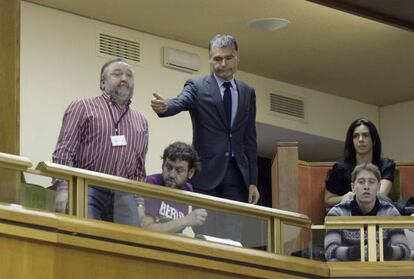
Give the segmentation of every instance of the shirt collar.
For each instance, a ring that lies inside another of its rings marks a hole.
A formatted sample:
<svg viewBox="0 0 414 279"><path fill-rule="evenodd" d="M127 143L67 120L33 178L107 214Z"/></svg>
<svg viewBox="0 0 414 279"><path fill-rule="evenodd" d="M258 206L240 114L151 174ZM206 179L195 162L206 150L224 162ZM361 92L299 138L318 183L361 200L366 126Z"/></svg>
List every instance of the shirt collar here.
<svg viewBox="0 0 414 279"><path fill-rule="evenodd" d="M380 206L378 198L376 198L376 201L374 206L372 210L369 212L365 214L362 212L357 202L356 201L356 197L354 197L350 204L351 208L351 212L352 216L376 216Z"/></svg>
<svg viewBox="0 0 414 279"><path fill-rule="evenodd" d="M236 90L236 85L234 77L229 81L225 80L224 80L216 75L217 74L213 73L215 79L219 86L220 87L222 86L224 82L230 82L234 90L235 88Z"/></svg>
<svg viewBox="0 0 414 279"><path fill-rule="evenodd" d="M113 102L111 96L107 93L104 91L102 91L102 95L105 100L106 101L111 103L109 104L112 104L122 108L122 107L117 104L118 103ZM127 107L132 103L131 98L126 105L126 106L123 107Z"/></svg>
<svg viewBox="0 0 414 279"><path fill-rule="evenodd" d="M106 101L110 101L111 98L109 94L108 94L104 91L102 91L102 95L103 97Z"/></svg>

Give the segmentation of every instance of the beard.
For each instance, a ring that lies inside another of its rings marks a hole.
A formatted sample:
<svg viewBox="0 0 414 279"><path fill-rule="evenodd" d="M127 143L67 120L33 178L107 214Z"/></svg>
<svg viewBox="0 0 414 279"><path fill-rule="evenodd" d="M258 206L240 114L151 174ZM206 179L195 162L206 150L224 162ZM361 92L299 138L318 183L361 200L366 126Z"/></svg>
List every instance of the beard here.
<svg viewBox="0 0 414 279"><path fill-rule="evenodd" d="M173 188L176 188L178 186L175 180L169 179L164 179L165 186Z"/></svg>
<svg viewBox="0 0 414 279"><path fill-rule="evenodd" d="M164 183L164 187L165 186L175 189L183 189L186 182L185 180L185 182L175 179L163 178Z"/></svg>
<svg viewBox="0 0 414 279"><path fill-rule="evenodd" d="M133 87L129 87L128 85L121 84L117 84L119 85L109 87L107 88L107 92L111 97L114 101L118 101L125 102L129 101L132 98L133 94Z"/></svg>

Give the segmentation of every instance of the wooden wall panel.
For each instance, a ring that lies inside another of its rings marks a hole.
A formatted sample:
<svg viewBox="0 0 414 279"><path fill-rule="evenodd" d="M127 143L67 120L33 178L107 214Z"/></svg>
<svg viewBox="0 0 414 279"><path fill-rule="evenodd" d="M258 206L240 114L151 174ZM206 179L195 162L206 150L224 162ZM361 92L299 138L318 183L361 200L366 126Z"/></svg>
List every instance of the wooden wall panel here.
<svg viewBox="0 0 414 279"><path fill-rule="evenodd" d="M254 277L229 274L212 270L191 267L180 264L174 264L140 258L124 256L119 256L109 253L98 253L84 249L74 249L70 247L59 248L56 269L56 278L64 279L83 278L98 278L102 279L121 278L169 278L173 279L200 278L212 279L217 278L229 279L238 278L254 278Z"/></svg>
<svg viewBox="0 0 414 279"><path fill-rule="evenodd" d="M20 0L0 0L0 66L1 64L0 76L0 152L15 154L19 155L19 134L20 124L19 126L20 106L19 94L20 88L19 84L20 82ZM20 173L13 171L0 170L0 201L18 203L19 199L19 189Z"/></svg>
<svg viewBox="0 0 414 279"><path fill-rule="evenodd" d="M32 210L0 203L0 278L102 278L106 279L119 278L218 278L228 279L233 278L307 278L311 277L326 278L328 274L327 266L323 263L311 261L301 258L286 257L259 250L246 249L202 240L157 232L134 227L46 212Z"/></svg>
<svg viewBox="0 0 414 279"><path fill-rule="evenodd" d="M277 153L272 164L272 207L275 208L297 212L299 208L298 205L298 170L297 166L298 158L298 146L297 142L288 142L286 143L278 143L277 148Z"/></svg>
<svg viewBox="0 0 414 279"><path fill-rule="evenodd" d="M326 175L330 167L320 167L310 166L299 164L299 194L298 198L299 202L299 212L308 216L312 221L312 223L317 224L324 222L325 210L324 193L325 185L325 181Z"/></svg>
<svg viewBox="0 0 414 279"><path fill-rule="evenodd" d="M414 165L410 166L397 166L397 167L400 172L400 181L402 189L401 188L402 199L406 200L411 197L414 196Z"/></svg>
<svg viewBox="0 0 414 279"><path fill-rule="evenodd" d="M35 279L54 279L53 273L54 261L54 247L49 244L17 237L0 235L0 253L1 257L0 264L0 278L5 278L24 279L28 278Z"/></svg>
<svg viewBox="0 0 414 279"><path fill-rule="evenodd" d="M202 256L202 252L191 254L184 253L166 248L162 249L146 245L126 245L122 243L112 242L110 238L99 239L68 233L60 234L49 227L41 226L37 228L10 224L0 223L0 278L24 279L29 278L50 279L99 278L106 279L129 278L139 279L156 278L183 279L189 278L221 279L284 278L288 279L301 278L309 278L309 276L327 277L328 272L325 263L307 262L303 259L292 259L286 258L277 260L277 256L273 257L267 254L263 259L264 269L260 268L251 260L251 266L244 261L237 260L230 246L227 256L235 261L221 260L213 256L209 257ZM119 226L121 235L125 231L126 226ZM262 257L264 252L258 251L256 257ZM269 260L274 264L267 266ZM87 224L81 221L78 225ZM294 265L297 270L291 270ZM174 236L170 239L174 242Z"/></svg>

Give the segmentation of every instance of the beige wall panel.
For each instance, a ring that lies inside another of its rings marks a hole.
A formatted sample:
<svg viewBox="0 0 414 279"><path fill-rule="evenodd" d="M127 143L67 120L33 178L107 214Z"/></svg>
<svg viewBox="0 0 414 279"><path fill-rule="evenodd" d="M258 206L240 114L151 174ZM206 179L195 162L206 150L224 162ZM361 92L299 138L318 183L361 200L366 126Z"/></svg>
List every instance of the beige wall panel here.
<svg viewBox="0 0 414 279"><path fill-rule="evenodd" d="M401 103L380 108L380 127L381 139L383 146L383 154L386 156L398 161L414 161L414 150L413 146L414 134L413 122L414 116L414 101L410 101Z"/></svg>

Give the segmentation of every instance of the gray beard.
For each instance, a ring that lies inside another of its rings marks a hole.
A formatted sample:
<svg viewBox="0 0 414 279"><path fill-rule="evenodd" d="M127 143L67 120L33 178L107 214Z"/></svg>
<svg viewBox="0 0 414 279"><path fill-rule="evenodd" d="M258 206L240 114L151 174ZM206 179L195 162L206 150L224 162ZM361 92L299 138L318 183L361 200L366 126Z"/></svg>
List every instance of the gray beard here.
<svg viewBox="0 0 414 279"><path fill-rule="evenodd" d="M108 93L114 101L120 101L124 102L128 101L132 98L133 94L133 88L129 88L124 86L115 86L117 87L109 88L107 93Z"/></svg>

